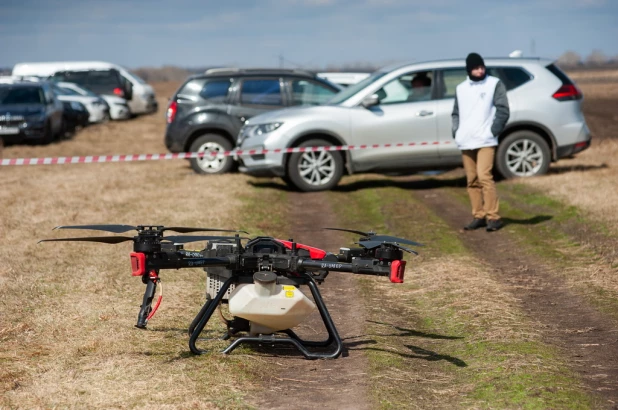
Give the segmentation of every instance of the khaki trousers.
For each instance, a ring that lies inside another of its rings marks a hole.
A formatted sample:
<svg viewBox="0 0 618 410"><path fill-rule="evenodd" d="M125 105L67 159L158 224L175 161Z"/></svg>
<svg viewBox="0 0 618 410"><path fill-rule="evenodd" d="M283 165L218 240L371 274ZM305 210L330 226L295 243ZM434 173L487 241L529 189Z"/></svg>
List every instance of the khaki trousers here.
<svg viewBox="0 0 618 410"><path fill-rule="evenodd" d="M496 147L485 147L480 149L470 150L462 150L462 156L464 169L466 173L467 183L467 190L471 204L473 217L480 219L486 218L490 220L501 219L498 213L499 209L499 202L496 191L492 172L494 161Z"/></svg>

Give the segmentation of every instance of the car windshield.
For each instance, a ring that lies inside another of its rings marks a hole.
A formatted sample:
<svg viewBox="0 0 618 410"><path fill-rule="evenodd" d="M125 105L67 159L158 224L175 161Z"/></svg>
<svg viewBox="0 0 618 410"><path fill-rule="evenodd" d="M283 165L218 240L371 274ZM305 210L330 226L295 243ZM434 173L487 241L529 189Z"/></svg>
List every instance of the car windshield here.
<svg viewBox="0 0 618 410"><path fill-rule="evenodd" d="M82 96L78 92L69 88L61 87L59 86L54 89L57 93L62 95L77 96Z"/></svg>
<svg viewBox="0 0 618 410"><path fill-rule="evenodd" d="M80 86L76 84L74 84L70 86L71 87L64 85L58 85L64 90L70 90L76 93L75 95L82 95L94 97L98 97L98 94L97 94L85 87Z"/></svg>
<svg viewBox="0 0 618 410"><path fill-rule="evenodd" d="M0 104L4 105L15 104L42 104L44 100L41 88L39 87L0 87Z"/></svg>
<svg viewBox="0 0 618 410"><path fill-rule="evenodd" d="M380 78L387 74L387 72L377 71L379 72L375 72L368 77L361 81L346 88L334 96L331 100L327 102L327 105L337 105L343 102L351 97L366 87L370 84L376 81Z"/></svg>

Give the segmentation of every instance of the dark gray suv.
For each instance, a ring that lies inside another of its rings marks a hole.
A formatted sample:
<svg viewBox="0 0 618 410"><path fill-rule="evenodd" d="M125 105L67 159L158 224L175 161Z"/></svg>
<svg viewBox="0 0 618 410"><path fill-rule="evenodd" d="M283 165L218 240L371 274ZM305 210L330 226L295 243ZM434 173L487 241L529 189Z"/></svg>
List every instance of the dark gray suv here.
<svg viewBox="0 0 618 410"><path fill-rule="evenodd" d="M340 91L339 87L307 71L278 69L211 69L202 74L189 77L170 100L166 113L167 123L165 142L167 149L173 153L186 152L215 153L231 150L235 145L236 138L245 121L254 116L269 111L292 106L310 106L325 103ZM235 165L233 157L220 158L205 156L203 158L191 160L191 166L195 172L203 174L213 174L229 172Z"/></svg>

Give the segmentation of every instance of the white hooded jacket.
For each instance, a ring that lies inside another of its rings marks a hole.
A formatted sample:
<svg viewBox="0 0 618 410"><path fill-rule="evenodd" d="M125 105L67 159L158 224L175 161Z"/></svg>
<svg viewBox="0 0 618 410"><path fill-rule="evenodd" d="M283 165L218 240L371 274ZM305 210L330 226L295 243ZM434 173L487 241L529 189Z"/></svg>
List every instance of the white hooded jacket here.
<svg viewBox="0 0 618 410"><path fill-rule="evenodd" d="M473 81L468 78L456 87L456 96L452 115L453 121L453 134L459 150L469 150L498 145L498 136L503 131L509 116L509 107L504 84L498 78L491 76L486 76L482 81Z"/></svg>

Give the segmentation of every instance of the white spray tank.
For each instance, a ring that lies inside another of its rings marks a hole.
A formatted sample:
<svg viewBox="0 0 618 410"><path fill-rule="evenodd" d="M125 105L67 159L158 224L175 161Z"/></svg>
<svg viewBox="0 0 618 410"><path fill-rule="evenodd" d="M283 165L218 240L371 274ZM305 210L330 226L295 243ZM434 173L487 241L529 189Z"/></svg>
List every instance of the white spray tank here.
<svg viewBox="0 0 618 410"><path fill-rule="evenodd" d="M275 332L292 328L298 325L310 314L316 309L315 304L296 287L291 285L281 285L276 283L277 275L269 271L261 271L254 274L254 284L238 284L229 297L229 312L233 315L248 320L250 324L250 334L271 334Z"/></svg>

